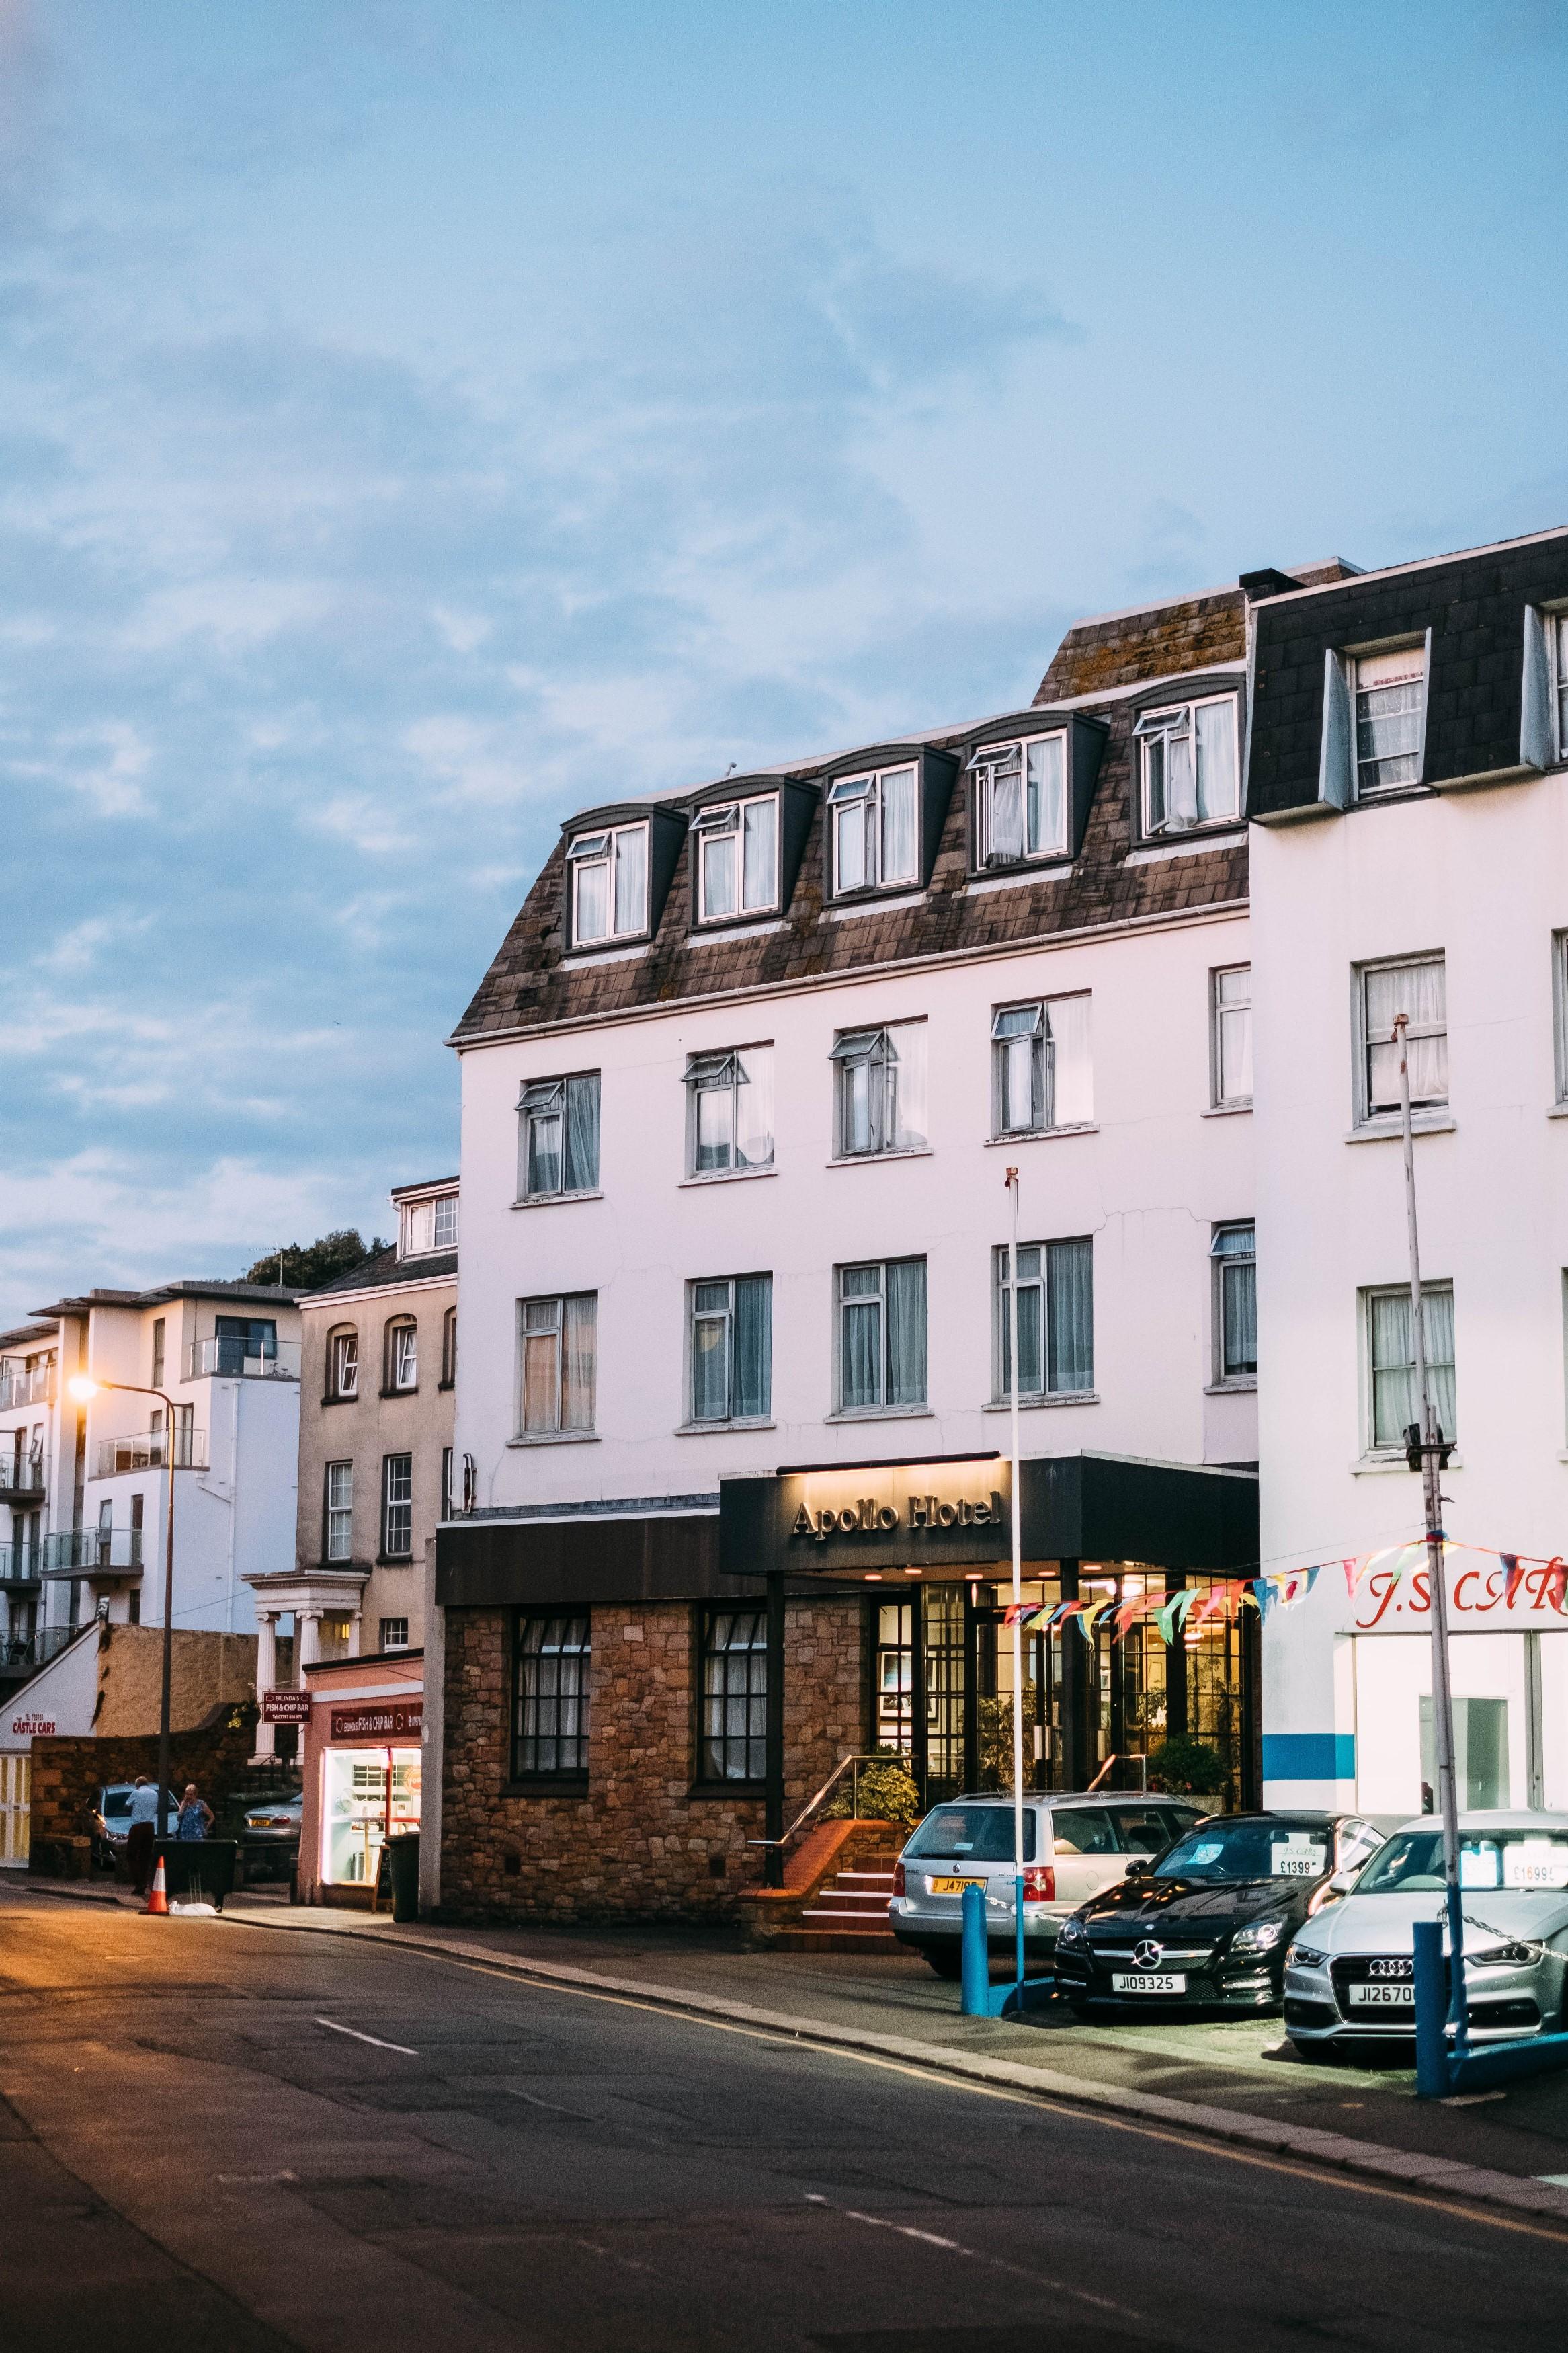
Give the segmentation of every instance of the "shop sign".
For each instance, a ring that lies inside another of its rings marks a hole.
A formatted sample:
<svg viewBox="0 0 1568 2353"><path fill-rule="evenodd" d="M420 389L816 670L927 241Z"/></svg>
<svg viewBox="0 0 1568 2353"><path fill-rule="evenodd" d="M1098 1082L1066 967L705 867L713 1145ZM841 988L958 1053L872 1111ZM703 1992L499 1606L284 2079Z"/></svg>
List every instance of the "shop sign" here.
<svg viewBox="0 0 1568 2353"><path fill-rule="evenodd" d="M1004 1525L1005 1514L1001 1491L993 1490L984 1497L941 1497L934 1493L909 1493L900 1503L863 1496L847 1504L814 1510L802 1501L791 1530L791 1541L803 1538L824 1544L830 1535L889 1535L900 1528L931 1531Z"/></svg>
<svg viewBox="0 0 1568 2353"><path fill-rule="evenodd" d="M723 1573L753 1575L767 1569L861 1576L910 1566L931 1570L988 1568L1007 1556L1010 1546L1009 1466L994 1454L955 1461L816 1469L721 1482L720 1550Z"/></svg>
<svg viewBox="0 0 1568 2353"><path fill-rule="evenodd" d="M387 1739L408 1737L417 1738L422 1735L423 1718L422 1697L396 1704L381 1703L331 1709L330 1739L336 1741L363 1737Z"/></svg>
<svg viewBox="0 0 1568 2353"><path fill-rule="evenodd" d="M310 1710L310 1696L309 1692L291 1687L265 1687L260 1694L262 1721L268 1724L302 1725L309 1724Z"/></svg>
<svg viewBox="0 0 1568 2353"><path fill-rule="evenodd" d="M11 1724L11 1733L17 1737L38 1736L53 1736L57 1731L56 1720L35 1714L23 1714L13 1717Z"/></svg>
<svg viewBox="0 0 1568 2353"><path fill-rule="evenodd" d="M1508 1567L1500 1563L1493 1567L1467 1567L1453 1577L1448 1592L1448 1615L1453 1630L1485 1630L1489 1621L1515 1625L1564 1614L1563 1579L1557 1564ZM1394 1620L1407 1617L1427 1620L1430 1606L1430 1572L1424 1567L1402 1577L1392 1568L1373 1570L1357 1591L1356 1631L1393 1630Z"/></svg>

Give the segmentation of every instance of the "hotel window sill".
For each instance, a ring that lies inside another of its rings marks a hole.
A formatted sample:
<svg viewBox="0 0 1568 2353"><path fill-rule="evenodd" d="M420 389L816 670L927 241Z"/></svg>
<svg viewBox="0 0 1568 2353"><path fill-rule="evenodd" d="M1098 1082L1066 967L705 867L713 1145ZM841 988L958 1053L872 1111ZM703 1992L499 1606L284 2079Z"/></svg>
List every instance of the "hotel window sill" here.
<svg viewBox="0 0 1568 2353"><path fill-rule="evenodd" d="M1129 852L1122 863L1131 868L1232 847L1246 840L1246 821L1237 818L1221 821L1211 828L1195 828L1186 832L1147 841Z"/></svg>
<svg viewBox="0 0 1568 2353"><path fill-rule="evenodd" d="M721 1419L689 1420L675 1427L674 1434L680 1436L772 1430L777 1427L774 1419L757 1418L735 1418Z"/></svg>
<svg viewBox="0 0 1568 2353"><path fill-rule="evenodd" d="M1068 879L1074 869L1074 860L1065 851L1058 855L1027 862L1011 863L1005 868L977 871L971 874L963 887L963 895L975 896L1009 889Z"/></svg>
<svg viewBox="0 0 1568 2353"><path fill-rule="evenodd" d="M933 1148L928 1145L913 1147L894 1148L883 1151L837 1155L825 1165L828 1169L875 1166L933 1155Z"/></svg>
<svg viewBox="0 0 1568 2353"><path fill-rule="evenodd" d="M778 1176L776 1166L770 1166L765 1167L718 1170L692 1175L679 1181L678 1190Z"/></svg>
<svg viewBox="0 0 1568 2353"><path fill-rule="evenodd" d="M591 1191L565 1192L549 1195L517 1198L510 1206L514 1209L528 1209L598 1200L604 1198L602 1190L596 1189Z"/></svg>
<svg viewBox="0 0 1568 2353"><path fill-rule="evenodd" d="M501 1784L500 1796L533 1797L551 1796L578 1798L586 1797L589 1792L589 1776L584 1773L520 1775Z"/></svg>
<svg viewBox="0 0 1568 2353"><path fill-rule="evenodd" d="M359 1400L358 1391L349 1393L342 1393L322 1396L320 1402L322 1408L356 1404Z"/></svg>
<svg viewBox="0 0 1568 2353"><path fill-rule="evenodd" d="M1396 1118L1392 1121L1380 1117L1359 1124L1343 1136L1347 1145L1383 1140L1401 1141L1403 1133L1402 1123ZM1412 1131L1414 1135L1455 1132L1458 1124L1449 1112L1412 1113Z"/></svg>
<svg viewBox="0 0 1568 2353"><path fill-rule="evenodd" d="M388 1400L399 1398L414 1397L418 1394L417 1384L402 1388L384 1387L380 1389L379 1396L382 1400Z"/></svg>
<svg viewBox="0 0 1568 2353"><path fill-rule="evenodd" d="M824 1417L826 1422L831 1424L849 1422L877 1421L914 1418L934 1418L934 1410L927 1404L911 1406L888 1406L837 1409Z"/></svg>
<svg viewBox="0 0 1568 2353"><path fill-rule="evenodd" d="M1419 1474L1411 1472L1403 1451L1384 1453L1370 1453L1352 1461L1350 1466L1352 1474L1355 1476L1396 1472L1407 1478L1415 1479ZM1456 1451L1450 1458L1449 1470L1459 1471L1465 1467L1462 1457Z"/></svg>
<svg viewBox="0 0 1568 2353"><path fill-rule="evenodd" d="M652 935L645 932L629 940L625 938L573 945L563 950L561 960L563 965L574 965L584 963L627 960L646 955L652 945Z"/></svg>
<svg viewBox="0 0 1568 2353"><path fill-rule="evenodd" d="M600 1433L591 1431L570 1431L539 1432L516 1435L506 1441L509 1448L550 1446L600 1442Z"/></svg>
<svg viewBox="0 0 1568 2353"><path fill-rule="evenodd" d="M1255 1375L1248 1377L1238 1377L1218 1380L1205 1386L1204 1392L1205 1396L1256 1393L1258 1386L1258 1378Z"/></svg>
<svg viewBox="0 0 1568 2353"><path fill-rule="evenodd" d="M776 905L769 909L747 910L738 915L704 918L693 925L683 944L689 948L722 940L763 936L786 929L786 919Z"/></svg>
<svg viewBox="0 0 1568 2353"><path fill-rule="evenodd" d="M926 888L916 881L898 884L830 902L825 912L826 920L840 921L865 914L894 911L921 903L928 895Z"/></svg>
<svg viewBox="0 0 1568 2353"><path fill-rule="evenodd" d="M413 1555L390 1556L383 1552L376 1555L374 1565L379 1567L402 1568L405 1569L414 1567Z"/></svg>
<svg viewBox="0 0 1568 2353"><path fill-rule="evenodd" d="M1020 1412L1046 1409L1095 1405L1102 1401L1100 1393L1091 1390L1020 1396L1018 1405ZM1011 1399L1004 1398L989 1400L981 1409L988 1413L1005 1413L1011 1410Z"/></svg>
<svg viewBox="0 0 1568 2353"><path fill-rule="evenodd" d="M1561 1101L1547 1110L1546 1116L1550 1119L1568 1119L1568 1101Z"/></svg>
<svg viewBox="0 0 1568 2353"><path fill-rule="evenodd" d="M1252 1113L1254 1105L1251 1098L1211 1105L1200 1115L1211 1119L1247 1114Z"/></svg>
<svg viewBox="0 0 1568 2353"><path fill-rule="evenodd" d="M1090 1121L1016 1132L992 1136L985 1140L987 1148L1010 1148L1037 1141L1090 1134L1100 1132L1100 1123Z"/></svg>

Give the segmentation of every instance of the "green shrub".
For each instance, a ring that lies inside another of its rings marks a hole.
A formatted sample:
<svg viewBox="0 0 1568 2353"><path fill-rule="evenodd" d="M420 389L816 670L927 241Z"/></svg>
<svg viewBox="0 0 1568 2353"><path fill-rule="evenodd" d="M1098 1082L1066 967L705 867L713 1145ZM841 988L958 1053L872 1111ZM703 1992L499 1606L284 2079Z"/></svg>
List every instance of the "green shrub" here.
<svg viewBox="0 0 1568 2353"><path fill-rule="evenodd" d="M1181 1736L1166 1739L1150 1751L1147 1760L1148 1784L1151 1789L1197 1797L1222 1795L1227 1788L1230 1776L1225 1760L1215 1750L1195 1739Z"/></svg>
<svg viewBox="0 0 1568 2353"><path fill-rule="evenodd" d="M922 1810L916 1784L899 1751L879 1751L876 1760L858 1768L858 1781L846 1772L822 1811L825 1819L846 1819L854 1811L857 1819L886 1821L910 1828L918 1820Z"/></svg>

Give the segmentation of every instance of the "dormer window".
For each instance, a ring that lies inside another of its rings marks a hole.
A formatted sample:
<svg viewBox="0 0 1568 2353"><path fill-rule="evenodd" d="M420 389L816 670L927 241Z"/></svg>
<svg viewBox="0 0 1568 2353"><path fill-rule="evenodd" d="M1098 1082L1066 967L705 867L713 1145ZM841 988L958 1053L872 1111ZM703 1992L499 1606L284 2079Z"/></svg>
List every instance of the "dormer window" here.
<svg viewBox="0 0 1568 2353"><path fill-rule="evenodd" d="M1552 628L1554 706L1556 717L1556 755L1559 760L1568 760L1568 615L1559 614L1552 617Z"/></svg>
<svg viewBox="0 0 1568 2353"><path fill-rule="evenodd" d="M911 765L868 775L839 778L826 794L832 845L833 891L836 896L918 881L917 772Z"/></svg>
<svg viewBox="0 0 1568 2353"><path fill-rule="evenodd" d="M1133 731L1138 748L1142 831L1148 839L1177 835L1207 826L1238 822L1240 813L1236 695L1230 694L1142 712Z"/></svg>
<svg viewBox="0 0 1568 2353"><path fill-rule="evenodd" d="M1064 733L1052 735L983 745L970 757L969 769L973 780L973 835L977 868L1008 866L1031 860L1066 856L1068 852L1066 740Z"/></svg>
<svg viewBox="0 0 1568 2353"><path fill-rule="evenodd" d="M402 1204L399 1257L413 1258L456 1248L458 1236L458 1195L456 1191L437 1197Z"/></svg>
<svg viewBox="0 0 1568 2353"><path fill-rule="evenodd" d="M1396 650L1352 658L1350 664L1354 696L1356 799L1361 802L1420 784L1425 729L1426 643L1419 640Z"/></svg>
<svg viewBox="0 0 1568 2353"><path fill-rule="evenodd" d="M577 835L568 849L571 898L571 944L577 947L641 935L647 928L647 825L640 822Z"/></svg>
<svg viewBox="0 0 1568 2353"><path fill-rule="evenodd" d="M697 920L703 923L775 909L778 897L778 836L779 803L776 795L703 807L691 821L697 864Z"/></svg>

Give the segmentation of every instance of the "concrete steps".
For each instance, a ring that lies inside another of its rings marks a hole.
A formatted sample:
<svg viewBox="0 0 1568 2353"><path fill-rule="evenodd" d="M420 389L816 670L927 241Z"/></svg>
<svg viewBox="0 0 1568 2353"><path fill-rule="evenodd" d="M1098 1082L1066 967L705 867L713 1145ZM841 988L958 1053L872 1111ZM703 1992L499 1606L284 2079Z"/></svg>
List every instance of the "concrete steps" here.
<svg viewBox="0 0 1568 2353"><path fill-rule="evenodd" d="M860 1868L841 1871L819 1889L814 1902L801 1911L798 1925L776 1932L771 1941L775 1949L797 1952L818 1951L889 1953L899 1949L888 1925L888 1907L893 1887L892 1869Z"/></svg>

